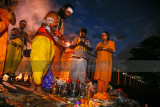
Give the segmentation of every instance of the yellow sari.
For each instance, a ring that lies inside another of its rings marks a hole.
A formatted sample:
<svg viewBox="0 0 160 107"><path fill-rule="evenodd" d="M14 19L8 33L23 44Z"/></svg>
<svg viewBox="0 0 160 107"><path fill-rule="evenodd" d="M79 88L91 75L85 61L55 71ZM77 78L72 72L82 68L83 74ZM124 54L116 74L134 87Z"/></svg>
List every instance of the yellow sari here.
<svg viewBox="0 0 160 107"><path fill-rule="evenodd" d="M20 38L16 38L16 39L10 41L9 45L7 47L7 53L6 60L5 64L4 73L5 74L9 73L10 76L14 76L17 68L21 60L22 56L22 46L21 48L22 44L22 40ZM18 44L16 46L12 44L14 43Z"/></svg>

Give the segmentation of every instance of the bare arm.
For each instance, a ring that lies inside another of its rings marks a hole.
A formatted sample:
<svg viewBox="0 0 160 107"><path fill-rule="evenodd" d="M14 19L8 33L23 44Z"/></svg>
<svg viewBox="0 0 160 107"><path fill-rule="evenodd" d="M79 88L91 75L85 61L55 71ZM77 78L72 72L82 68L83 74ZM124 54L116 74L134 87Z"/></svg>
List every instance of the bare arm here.
<svg viewBox="0 0 160 107"><path fill-rule="evenodd" d="M115 51L115 49L113 49L103 48L102 51L107 51L111 53L114 53Z"/></svg>
<svg viewBox="0 0 160 107"><path fill-rule="evenodd" d="M80 44L74 44L76 45L71 45L70 48L73 49L79 45Z"/></svg>
<svg viewBox="0 0 160 107"><path fill-rule="evenodd" d="M64 47L67 47L65 42L55 35L55 33L53 33L54 29L49 27L50 26L46 27L46 29L47 33L51 36L54 41L55 42L60 45ZM51 31L51 29L52 29L52 30Z"/></svg>
<svg viewBox="0 0 160 107"><path fill-rule="evenodd" d="M11 19L9 20L10 24L15 25L16 23L16 17L14 13L15 12L9 14L11 14Z"/></svg>

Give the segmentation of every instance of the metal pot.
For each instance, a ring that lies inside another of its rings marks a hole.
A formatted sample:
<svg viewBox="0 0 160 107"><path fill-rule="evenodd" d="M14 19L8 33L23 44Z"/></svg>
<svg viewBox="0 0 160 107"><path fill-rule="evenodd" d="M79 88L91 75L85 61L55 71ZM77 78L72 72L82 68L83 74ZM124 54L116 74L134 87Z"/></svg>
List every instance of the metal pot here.
<svg viewBox="0 0 160 107"><path fill-rule="evenodd" d="M61 90L61 95L63 96L67 96L68 94L68 90L65 88Z"/></svg>
<svg viewBox="0 0 160 107"><path fill-rule="evenodd" d="M73 97L77 97L79 93L79 90L71 90L71 96Z"/></svg>
<svg viewBox="0 0 160 107"><path fill-rule="evenodd" d="M51 87L52 93L53 95L57 95L59 90L59 88L56 83L55 83L52 88Z"/></svg>
<svg viewBox="0 0 160 107"><path fill-rule="evenodd" d="M53 95L57 95L58 93L58 88L57 87L53 87L52 89L52 93Z"/></svg>

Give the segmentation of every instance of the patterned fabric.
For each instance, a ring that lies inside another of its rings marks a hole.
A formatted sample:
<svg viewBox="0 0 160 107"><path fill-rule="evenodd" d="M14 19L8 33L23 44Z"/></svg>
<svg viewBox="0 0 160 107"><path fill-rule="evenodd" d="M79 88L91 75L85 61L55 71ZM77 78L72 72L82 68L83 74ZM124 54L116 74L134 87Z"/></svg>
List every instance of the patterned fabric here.
<svg viewBox="0 0 160 107"><path fill-rule="evenodd" d="M58 24L57 28L59 29L61 35L63 35L64 31L64 21L58 14L57 16L58 20Z"/></svg>
<svg viewBox="0 0 160 107"><path fill-rule="evenodd" d="M80 45L74 48L72 56L77 56L75 57L73 57L71 61L70 76L73 84L76 84L77 79L79 79L82 84L85 80L86 74L87 60L86 62L87 57L86 54L87 50L82 46ZM84 38L83 39L79 37L77 38L76 38L73 40L71 45L73 45L77 44L81 41L82 41L89 47L91 47L90 41ZM78 57L80 57L80 60L79 58L75 58Z"/></svg>
<svg viewBox="0 0 160 107"><path fill-rule="evenodd" d="M73 51L73 56L76 56L87 59L86 52L87 52L85 48L84 50L84 47L80 45L81 46L76 46L79 48L75 48ZM73 45L77 44L81 41L85 41L87 46L90 47L91 47L91 44L89 40L85 39L85 40L81 38L79 40L79 36L78 38L76 38L72 41L71 45Z"/></svg>
<svg viewBox="0 0 160 107"><path fill-rule="evenodd" d="M78 37L75 44L77 44L81 41L85 43L86 46L86 39L82 39L79 37ZM75 46L75 50L77 50L81 47L80 46L79 44L76 48ZM86 51L85 47L83 45L82 48L83 46L83 51Z"/></svg>
<svg viewBox="0 0 160 107"><path fill-rule="evenodd" d="M28 39L28 34L24 31L23 31L19 28L18 27L20 34L20 38L22 41L22 47L23 49L25 45L26 45L29 38Z"/></svg>

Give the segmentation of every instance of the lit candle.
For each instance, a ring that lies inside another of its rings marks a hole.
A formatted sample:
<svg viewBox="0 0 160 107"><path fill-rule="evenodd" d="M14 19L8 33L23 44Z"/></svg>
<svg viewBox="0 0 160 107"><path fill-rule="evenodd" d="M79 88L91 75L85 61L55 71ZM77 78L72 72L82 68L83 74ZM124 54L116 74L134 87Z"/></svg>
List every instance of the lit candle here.
<svg viewBox="0 0 160 107"><path fill-rule="evenodd" d="M7 81L9 76L5 74L3 77L3 81Z"/></svg>
<svg viewBox="0 0 160 107"><path fill-rule="evenodd" d="M68 42L66 42L66 47L69 47L70 45L70 43Z"/></svg>
<svg viewBox="0 0 160 107"><path fill-rule="evenodd" d="M22 74L19 74L16 78L16 80L20 80L22 78Z"/></svg>

